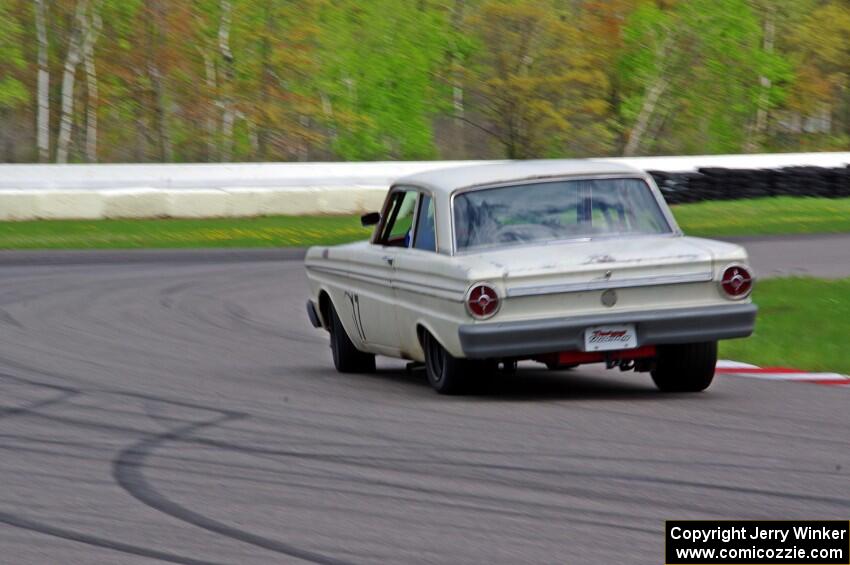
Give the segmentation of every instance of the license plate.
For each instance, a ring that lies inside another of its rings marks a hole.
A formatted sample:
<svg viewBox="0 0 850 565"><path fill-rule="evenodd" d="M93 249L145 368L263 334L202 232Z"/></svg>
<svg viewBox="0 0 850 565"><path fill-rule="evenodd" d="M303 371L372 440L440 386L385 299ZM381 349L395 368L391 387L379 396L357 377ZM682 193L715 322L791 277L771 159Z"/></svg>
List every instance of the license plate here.
<svg viewBox="0 0 850 565"><path fill-rule="evenodd" d="M585 330L585 351L591 352L617 350L632 349L637 347L637 336L634 324L624 324L622 325L610 325L590 327Z"/></svg>

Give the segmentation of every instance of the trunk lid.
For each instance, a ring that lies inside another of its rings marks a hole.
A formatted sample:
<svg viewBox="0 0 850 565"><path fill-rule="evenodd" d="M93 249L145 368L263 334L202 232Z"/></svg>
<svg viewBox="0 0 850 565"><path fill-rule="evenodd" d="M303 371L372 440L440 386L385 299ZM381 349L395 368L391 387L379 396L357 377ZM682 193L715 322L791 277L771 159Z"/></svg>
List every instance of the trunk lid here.
<svg viewBox="0 0 850 565"><path fill-rule="evenodd" d="M466 261L471 279L479 275L502 279L508 297L598 289L612 287L646 286L690 282L711 281L713 273L713 256L707 247L687 237L658 237L652 236L623 239L603 239L552 243L547 245L514 247L484 252Z"/></svg>

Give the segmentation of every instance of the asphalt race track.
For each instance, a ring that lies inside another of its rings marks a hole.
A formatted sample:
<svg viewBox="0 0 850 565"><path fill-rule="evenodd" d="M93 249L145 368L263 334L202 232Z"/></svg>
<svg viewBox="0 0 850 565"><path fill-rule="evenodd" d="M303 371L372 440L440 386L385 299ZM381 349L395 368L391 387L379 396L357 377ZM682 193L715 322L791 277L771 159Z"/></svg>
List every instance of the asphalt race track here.
<svg viewBox="0 0 850 565"><path fill-rule="evenodd" d="M309 326L304 313L306 286L300 262L281 251L276 257L153 252L116 262L116 254L5 255L0 268L0 564L223 563L662 563L665 518L848 518L850 498L850 391L830 387L723 377L705 394L665 396L655 391L648 376L589 369L551 373L530 363L515 378L498 377L478 395L456 398L433 394L421 372L406 373L399 362L383 361L377 375L344 376L334 373L325 334Z"/></svg>
<svg viewBox="0 0 850 565"><path fill-rule="evenodd" d="M813 276L831 278L850 277L850 237L846 234L812 234L806 235L729 238L734 242L745 246L759 277L794 276Z"/></svg>

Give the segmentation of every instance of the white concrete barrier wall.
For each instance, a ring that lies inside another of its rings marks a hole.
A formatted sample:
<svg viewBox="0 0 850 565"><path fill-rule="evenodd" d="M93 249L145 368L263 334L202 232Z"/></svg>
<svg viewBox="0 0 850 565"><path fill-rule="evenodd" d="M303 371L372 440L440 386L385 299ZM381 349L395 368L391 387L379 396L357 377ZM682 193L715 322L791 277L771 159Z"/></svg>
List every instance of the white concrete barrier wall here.
<svg viewBox="0 0 850 565"><path fill-rule="evenodd" d="M433 169L494 162L476 161L445 161L437 162L312 163L206 164L167 165L0 165L0 221L62 219L251 217L269 215L353 214L379 209L389 185L402 176ZM596 160L620 162L645 170L684 172L703 167L747 168L773 168L791 166L839 167L850 163L850 153L827 153L625 158Z"/></svg>
<svg viewBox="0 0 850 565"><path fill-rule="evenodd" d="M79 219L178 218L248 217L276 215L333 215L356 214L380 209L389 186L372 187L356 186L259 188L199 189L168 189L144 187L107 190L0 189L0 221Z"/></svg>

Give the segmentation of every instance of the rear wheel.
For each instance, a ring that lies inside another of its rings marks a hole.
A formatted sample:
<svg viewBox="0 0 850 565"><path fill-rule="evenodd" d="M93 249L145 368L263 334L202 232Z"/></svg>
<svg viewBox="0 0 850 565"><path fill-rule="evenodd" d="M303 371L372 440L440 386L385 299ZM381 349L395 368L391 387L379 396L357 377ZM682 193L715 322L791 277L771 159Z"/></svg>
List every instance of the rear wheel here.
<svg viewBox="0 0 850 565"><path fill-rule="evenodd" d="M440 394L456 394L467 391L472 380L475 364L468 360L453 357L433 336L426 331L423 336L426 371L430 385Z"/></svg>
<svg viewBox="0 0 850 565"><path fill-rule="evenodd" d="M334 307L330 304L330 341L335 368L342 373L366 373L375 372L375 355L359 351L347 335L344 328Z"/></svg>
<svg viewBox="0 0 850 565"><path fill-rule="evenodd" d="M658 389L665 392L697 392L707 389L713 381L717 359L717 342L712 342L659 346L657 350L658 354L655 367L651 372L652 378Z"/></svg>

